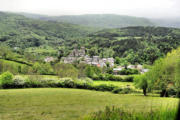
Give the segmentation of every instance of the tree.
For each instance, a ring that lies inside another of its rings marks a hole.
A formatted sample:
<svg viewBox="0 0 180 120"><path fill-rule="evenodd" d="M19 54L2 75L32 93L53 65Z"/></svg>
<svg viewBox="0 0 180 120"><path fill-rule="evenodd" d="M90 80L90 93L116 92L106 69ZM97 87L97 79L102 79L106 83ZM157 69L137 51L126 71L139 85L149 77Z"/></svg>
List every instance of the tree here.
<svg viewBox="0 0 180 120"><path fill-rule="evenodd" d="M95 66L90 66L90 65L86 67L85 70L86 76L92 78L99 76L102 72L101 69Z"/></svg>
<svg viewBox="0 0 180 120"><path fill-rule="evenodd" d="M115 57L115 63L119 65L121 61L119 57Z"/></svg>
<svg viewBox="0 0 180 120"><path fill-rule="evenodd" d="M12 74L9 72L4 72L0 77L0 84L1 84L3 88L10 88L10 87L13 82L13 74Z"/></svg>
<svg viewBox="0 0 180 120"><path fill-rule="evenodd" d="M39 73L40 75L40 69L42 68L40 64L37 62L35 64L34 62L32 69L33 67L33 73Z"/></svg>
<svg viewBox="0 0 180 120"><path fill-rule="evenodd" d="M78 78L78 70L71 64L59 63L57 64L56 64L54 68L57 75L58 75L62 78L67 77L74 78Z"/></svg>
<svg viewBox="0 0 180 120"><path fill-rule="evenodd" d="M3 71L3 63L4 62L0 61L0 73L4 72Z"/></svg>
<svg viewBox="0 0 180 120"><path fill-rule="evenodd" d="M141 75L135 76L135 80L134 80L136 87L143 89L143 93L145 97L147 94L147 90L148 86L147 77L143 74Z"/></svg>
<svg viewBox="0 0 180 120"><path fill-rule="evenodd" d="M165 97L169 96L168 94L169 86L171 86L175 88L177 94L179 94L180 89L179 91L180 86L179 81L180 77L179 76L180 72L179 68L180 60L180 48L176 50L171 51L173 52L168 53L166 57L164 58L162 58L156 61L152 68L146 75L146 76L148 79L148 84L150 88L155 89L161 90L161 92L160 96L162 97L167 96Z"/></svg>
<svg viewBox="0 0 180 120"><path fill-rule="evenodd" d="M88 55L89 53L90 57L92 57L96 55L98 55L98 51L96 47L94 47L88 50Z"/></svg>

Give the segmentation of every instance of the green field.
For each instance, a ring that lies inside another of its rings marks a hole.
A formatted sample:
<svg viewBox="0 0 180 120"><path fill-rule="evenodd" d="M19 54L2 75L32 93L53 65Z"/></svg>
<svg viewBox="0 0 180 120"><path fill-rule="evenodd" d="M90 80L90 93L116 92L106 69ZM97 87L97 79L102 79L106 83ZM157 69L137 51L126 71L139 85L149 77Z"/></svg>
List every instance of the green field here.
<svg viewBox="0 0 180 120"><path fill-rule="evenodd" d="M134 88L133 82L125 82L111 81L94 81L93 83L96 85L104 84L109 85L114 85L120 87L125 87L129 86L133 88Z"/></svg>
<svg viewBox="0 0 180 120"><path fill-rule="evenodd" d="M152 109L157 109L163 107L169 107L171 108L178 105L178 99L174 98L147 97L139 95L127 95L113 94L109 92L101 92L86 90L71 89L57 88L39 88L35 89L18 89L0 90L0 120L57 120L75 120L83 116L96 111L103 110L107 106L111 106L122 107L129 110L144 111L149 111Z"/></svg>

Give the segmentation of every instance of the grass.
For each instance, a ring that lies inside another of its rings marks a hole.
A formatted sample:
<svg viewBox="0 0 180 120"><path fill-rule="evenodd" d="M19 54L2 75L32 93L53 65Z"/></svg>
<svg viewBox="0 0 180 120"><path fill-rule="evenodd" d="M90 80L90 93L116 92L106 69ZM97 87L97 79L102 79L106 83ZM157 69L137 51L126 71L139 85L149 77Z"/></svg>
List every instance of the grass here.
<svg viewBox="0 0 180 120"><path fill-rule="evenodd" d="M175 120L177 116L177 108L167 109L162 108L162 109L160 108L159 110L147 112L139 112L139 113L135 111L134 112L130 112L121 108L111 107L113 108L107 107L105 107L107 108L103 111L96 112L86 116L80 119L83 120Z"/></svg>
<svg viewBox="0 0 180 120"><path fill-rule="evenodd" d="M120 87L128 87L126 86L134 87L133 84L133 82L125 82L111 81L94 81L93 83L96 85L105 84L110 85L110 84Z"/></svg>
<svg viewBox="0 0 180 120"><path fill-rule="evenodd" d="M11 64L19 66L20 65L24 65L24 64L16 62L9 60L0 59L0 61L6 63L7 64Z"/></svg>
<svg viewBox="0 0 180 120"><path fill-rule="evenodd" d="M86 90L71 89L57 88L38 88L36 89L18 89L0 90L0 119L5 120L75 120L83 116L96 111L103 110L107 106L111 106L122 107L127 110L144 111L149 111L152 109L157 109L161 106L165 106L171 108L178 105L178 99L174 98L147 97L134 95L124 95L114 94L107 92L101 92Z"/></svg>
<svg viewBox="0 0 180 120"><path fill-rule="evenodd" d="M52 54L53 53L54 54L58 53L56 52L58 51L53 48L48 46L45 47L41 46L42 47L37 47L27 48L25 51L29 53L33 53L46 54Z"/></svg>
<svg viewBox="0 0 180 120"><path fill-rule="evenodd" d="M20 66L22 70L24 68L27 67L29 70L30 66L28 66L28 65L13 61L1 59L0 60L1 63L2 61L3 67L2 71L10 71L10 72L15 74L19 71L18 70Z"/></svg>
<svg viewBox="0 0 180 120"><path fill-rule="evenodd" d="M112 81L94 81L93 84L98 85L104 84L108 85L112 85L122 88L126 88L127 87L131 88L136 91L141 92L142 92L142 90L135 87L133 82L126 82Z"/></svg>

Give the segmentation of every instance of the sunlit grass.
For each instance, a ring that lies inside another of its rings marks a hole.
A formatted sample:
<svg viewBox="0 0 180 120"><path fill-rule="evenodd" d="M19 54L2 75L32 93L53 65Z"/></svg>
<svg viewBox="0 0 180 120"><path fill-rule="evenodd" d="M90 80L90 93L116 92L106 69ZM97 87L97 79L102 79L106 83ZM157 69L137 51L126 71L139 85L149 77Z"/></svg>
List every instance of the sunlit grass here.
<svg viewBox="0 0 180 120"><path fill-rule="evenodd" d="M101 92L86 90L71 89L57 88L40 88L36 89L18 89L4 90L0 90L0 119L5 120L30 120L34 119L39 120L75 120L80 117L96 111L103 110L107 106L111 106L122 107L127 110L136 111L148 111L156 109L162 108L163 106L171 108L175 107L178 103L178 99L174 98L147 97L139 95L127 95L113 94L109 92Z"/></svg>

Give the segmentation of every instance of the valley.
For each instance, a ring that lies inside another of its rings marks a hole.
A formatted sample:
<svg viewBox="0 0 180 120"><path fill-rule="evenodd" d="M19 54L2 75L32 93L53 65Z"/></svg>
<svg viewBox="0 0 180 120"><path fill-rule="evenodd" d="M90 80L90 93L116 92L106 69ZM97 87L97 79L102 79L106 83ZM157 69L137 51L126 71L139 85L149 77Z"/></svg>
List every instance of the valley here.
<svg viewBox="0 0 180 120"><path fill-rule="evenodd" d="M0 12L0 119L5 120L115 120L119 119L126 120L141 120L145 119L150 120L174 120L177 114L180 91L180 29L178 27L162 27L157 25L145 18L109 14L99 15L81 15L53 17L24 13L20 13Z"/></svg>

